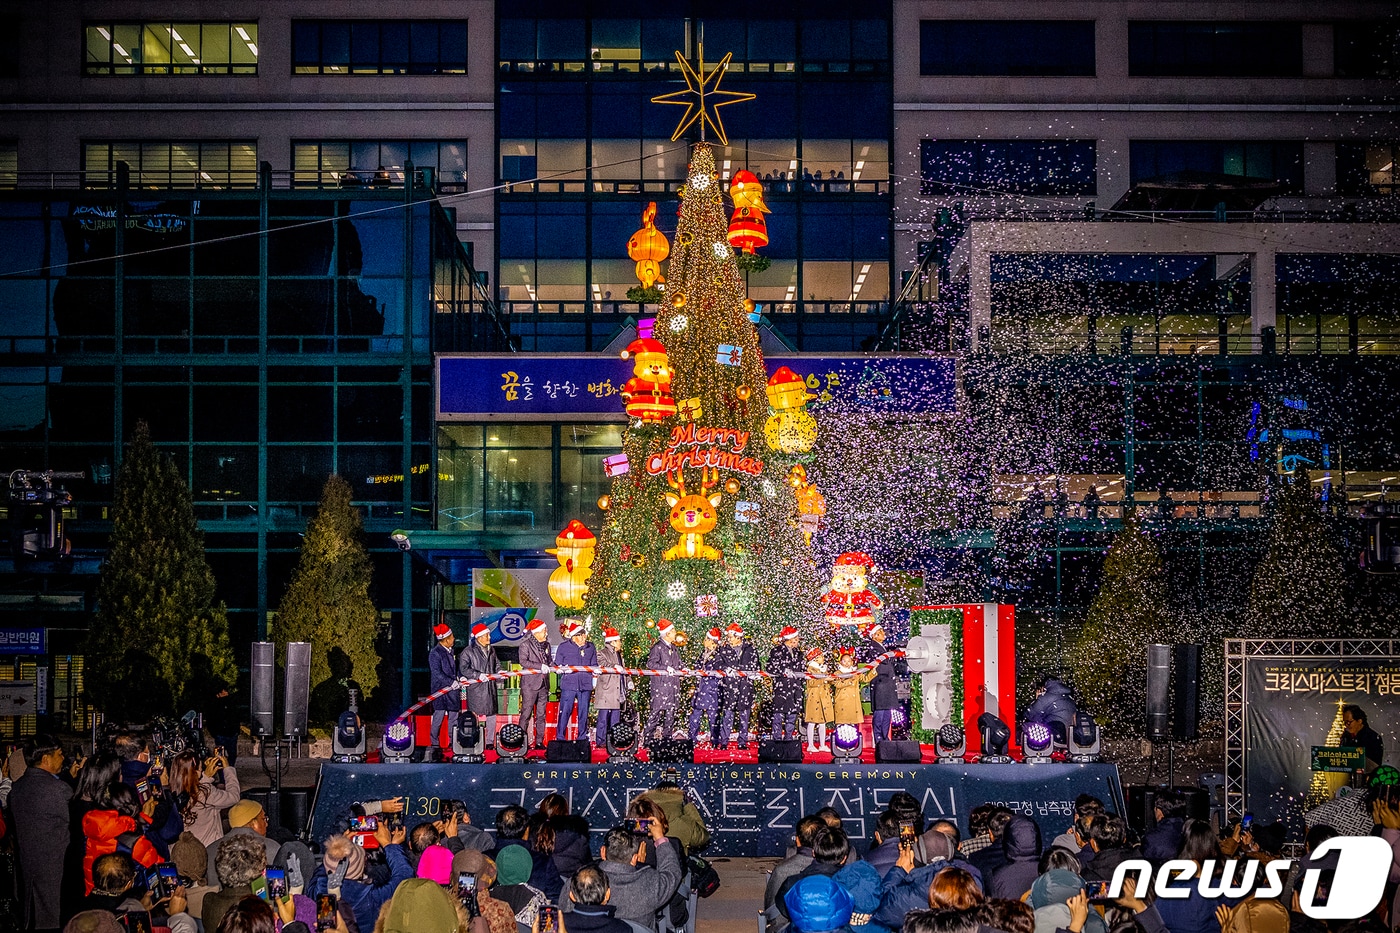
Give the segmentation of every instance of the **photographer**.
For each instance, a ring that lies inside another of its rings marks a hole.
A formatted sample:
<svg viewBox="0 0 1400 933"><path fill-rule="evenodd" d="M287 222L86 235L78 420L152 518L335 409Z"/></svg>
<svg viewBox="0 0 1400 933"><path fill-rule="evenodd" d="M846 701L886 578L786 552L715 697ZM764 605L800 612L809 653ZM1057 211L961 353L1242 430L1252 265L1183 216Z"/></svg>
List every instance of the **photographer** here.
<svg viewBox="0 0 1400 933"><path fill-rule="evenodd" d="M165 914L156 914L173 933L196 933L197 927L195 920L188 914L184 887L177 887L168 897L157 900L149 890L139 895L134 891L136 866L130 857L118 852L100 857L93 866L94 891L83 900L82 911L102 910L119 915L130 913L149 913L159 906L163 906Z"/></svg>
<svg viewBox="0 0 1400 933"><path fill-rule="evenodd" d="M639 798L651 801L664 811L669 827L670 834L684 844L687 852L694 852L704 848L710 842L710 835L699 809L689 801L684 790L673 780L662 780Z"/></svg>
<svg viewBox="0 0 1400 933"><path fill-rule="evenodd" d="M222 812L240 801L241 789L235 768L218 755L205 759L201 766L194 752L186 751L175 756L170 762L166 777L167 788L173 795L186 829L206 847L214 843L222 836ZM216 782L217 775L222 775L223 787L219 786Z"/></svg>
<svg viewBox="0 0 1400 933"><path fill-rule="evenodd" d="M404 851L405 830L400 827L391 832L386 822L380 821L373 833L384 855L391 874L386 882L376 883L366 874L366 852L343 833L332 836L325 841L323 861L314 878L314 895L327 894L329 876L344 867L339 899L353 912L357 927L362 931L373 930L381 908L389 900L400 883L412 877L414 872Z"/></svg>
<svg viewBox="0 0 1400 933"><path fill-rule="evenodd" d="M678 854L666 838L663 824L654 820L647 824L649 836L635 833L627 826L616 827L608 832L598 865L607 878L611 892L609 903L614 907L617 918L633 922L650 931L658 930L657 914L668 902L679 886L682 872ZM653 868L645 864L648 843L656 849L657 867Z"/></svg>

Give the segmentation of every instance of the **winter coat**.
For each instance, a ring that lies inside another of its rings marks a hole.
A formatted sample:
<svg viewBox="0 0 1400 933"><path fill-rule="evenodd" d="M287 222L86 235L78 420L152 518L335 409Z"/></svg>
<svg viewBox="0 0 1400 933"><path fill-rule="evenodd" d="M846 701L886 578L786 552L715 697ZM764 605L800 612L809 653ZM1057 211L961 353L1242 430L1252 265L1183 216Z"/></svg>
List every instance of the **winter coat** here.
<svg viewBox="0 0 1400 933"><path fill-rule="evenodd" d="M429 651L430 693L434 693L451 685L457 678L457 657L454 650L439 642ZM450 691L432 700L432 710L437 711L456 711L460 709L460 699L457 691Z"/></svg>
<svg viewBox="0 0 1400 933"><path fill-rule="evenodd" d="M1171 817L1158 822L1156 826L1144 835L1142 849L1143 857L1158 867L1165 861L1176 858L1181 846L1184 833L1184 819L1180 817Z"/></svg>
<svg viewBox="0 0 1400 933"><path fill-rule="evenodd" d="M992 873L989 879L987 895L991 897L1018 900L1029 890L1039 875L1039 859L1041 852L1041 843L1039 827L1034 820L1016 815L1008 824L1002 840L1007 862Z"/></svg>
<svg viewBox="0 0 1400 933"><path fill-rule="evenodd" d="M740 706L752 703L754 691L754 681L748 678L735 676L724 678L721 683L721 693L724 701ZM730 653L723 667L742 671L759 671L756 653L751 643L744 641L738 648L727 648Z"/></svg>
<svg viewBox="0 0 1400 933"><path fill-rule="evenodd" d="M647 658L647 669L657 670L678 669L682 667L681 651L673 644L668 644L659 638L653 645ZM650 699L652 707L676 705L679 695L679 677L665 676L653 676L649 678L650 684Z"/></svg>
<svg viewBox="0 0 1400 933"><path fill-rule="evenodd" d="M186 828L200 843L206 847L218 841L222 836L222 811L237 803L241 798L241 790L235 767L229 765L223 769L224 785L221 789L212 777L200 776L202 799L193 809L193 818Z"/></svg>
<svg viewBox="0 0 1400 933"><path fill-rule="evenodd" d="M474 641L470 645L463 649L459 656L458 667L461 677L470 679L499 672L500 668L499 661L493 648L483 648ZM467 709L478 716L496 715L497 681L487 681L482 683L473 684L466 687Z"/></svg>
<svg viewBox="0 0 1400 933"><path fill-rule="evenodd" d="M872 710L887 710L896 709L901 706L897 691L898 678L899 674L907 674L907 666L901 658L886 658L879 662L870 681L872 692ZM868 662L895 649L872 639L867 639L863 645L862 660Z"/></svg>
<svg viewBox="0 0 1400 933"><path fill-rule="evenodd" d="M148 780L152 790L158 794L157 805L149 820L152 840L163 859L169 859L168 844L179 838L185 828L182 817L172 795L165 792L159 781L150 774L152 766L150 761L130 760L121 762L121 781L137 791L139 781Z"/></svg>
<svg viewBox="0 0 1400 933"><path fill-rule="evenodd" d="M599 674L591 704L598 709L621 709L624 696L629 687L629 679L625 675L611 674ZM598 665L602 667L615 667L622 666L622 660L618 651L607 645L597 650Z"/></svg>
<svg viewBox="0 0 1400 933"><path fill-rule="evenodd" d="M38 767L29 767L13 784L9 802L17 845L22 912L19 926L24 929L26 917L33 922L29 928L57 928L60 924L60 890L63 879L65 851L63 841L68 838L69 803L73 792L66 783L54 775Z"/></svg>
<svg viewBox="0 0 1400 933"><path fill-rule="evenodd" d="M164 861L151 841L139 828L135 819L120 814L114 810L92 810L83 817L83 827L86 843L83 867L85 882L85 894L93 890L92 871L93 865L99 857L116 852L119 847L119 838L125 834L135 834L130 853L133 860L141 866L149 868Z"/></svg>
<svg viewBox="0 0 1400 933"><path fill-rule="evenodd" d="M864 719L864 713L860 695L861 678L857 676L841 677L834 681L834 721L838 724L860 724Z"/></svg>
<svg viewBox="0 0 1400 933"><path fill-rule="evenodd" d="M382 906L389 901L400 883L414 876L414 871L408 860L403 845L391 844L383 849L389 873L389 880L377 885L367 876L355 880L347 879L342 882L340 897L341 907L349 909L360 932L373 931ZM308 896L314 898L327 893L329 880L323 863L317 865Z"/></svg>
<svg viewBox="0 0 1400 933"><path fill-rule="evenodd" d="M1117 866L1128 859L1139 859L1143 857L1136 847L1112 847L1094 853L1093 858L1086 861L1081 857L1081 876L1087 881L1111 881Z"/></svg>
<svg viewBox="0 0 1400 933"><path fill-rule="evenodd" d="M556 651L556 664L562 666L597 666L597 652L594 645L586 642L581 648L571 640L565 640ZM592 688L593 674L580 672L560 674L560 691L590 692Z"/></svg>
<svg viewBox="0 0 1400 933"><path fill-rule="evenodd" d="M1051 678L1046 683L1044 693L1034 701L1021 718L1021 722L1059 723L1068 729L1073 727L1077 711L1075 702L1068 688L1058 679Z"/></svg>
<svg viewBox="0 0 1400 933"><path fill-rule="evenodd" d="M680 788L655 788L640 795L660 807L666 816L670 835L676 838L691 852L704 848L710 840L710 834L697 807L689 801Z"/></svg>
<svg viewBox="0 0 1400 933"><path fill-rule="evenodd" d="M692 703L692 709L716 711L719 704L720 678L716 676L706 676L698 678L694 697ZM695 665L698 669L707 670L716 670L715 661L718 656L718 649L712 649L707 653L702 652Z"/></svg>
<svg viewBox="0 0 1400 933"><path fill-rule="evenodd" d="M812 723L826 723L834 720L834 709L832 685L830 681L814 680L808 680L806 687L804 721Z"/></svg>
<svg viewBox="0 0 1400 933"><path fill-rule="evenodd" d="M883 841L878 845L872 846L863 860L870 864L881 878L897 863L900 852L899 839L897 836Z"/></svg>
<svg viewBox="0 0 1400 933"><path fill-rule="evenodd" d="M543 643L530 634L519 647L519 662L523 670L538 670L552 664L551 647L547 639ZM521 679L521 691L538 690L547 683L548 674L522 674Z"/></svg>
<svg viewBox="0 0 1400 933"><path fill-rule="evenodd" d="M801 702L804 680L783 675L788 673L801 674L804 669L804 662L798 649L781 644L774 648L768 657L765 670L773 676L773 703L775 709L792 709Z"/></svg>
<svg viewBox="0 0 1400 933"><path fill-rule="evenodd" d="M273 839L257 834L250 826L234 827L213 843L206 846L207 870L208 881L210 885L217 885L221 883L218 877L216 865L218 851L223 839L236 835L253 835L264 845L268 864L273 864L280 849L280 844Z"/></svg>
<svg viewBox="0 0 1400 933"><path fill-rule="evenodd" d="M649 930L657 930L657 912L667 904L678 889L683 873L675 846L667 842L656 845L657 868L635 866L625 862L603 861L598 864L607 875L611 890L608 904L614 907L618 918L636 923ZM649 848L654 844L649 838L646 843Z"/></svg>
<svg viewBox="0 0 1400 933"><path fill-rule="evenodd" d="M880 907L882 892L882 872L877 871L869 862L855 861L845 866L833 876L833 880L850 895L852 902L852 914L849 925L855 933L885 933L889 929L872 921L872 916Z"/></svg>

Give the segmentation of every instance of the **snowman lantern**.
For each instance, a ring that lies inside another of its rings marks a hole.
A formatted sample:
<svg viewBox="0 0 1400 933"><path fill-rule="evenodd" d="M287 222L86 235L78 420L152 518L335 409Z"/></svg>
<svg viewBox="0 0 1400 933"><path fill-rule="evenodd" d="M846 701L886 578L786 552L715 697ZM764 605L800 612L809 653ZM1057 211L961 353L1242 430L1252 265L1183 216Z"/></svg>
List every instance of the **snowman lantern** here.
<svg viewBox="0 0 1400 933"><path fill-rule="evenodd" d="M768 381L766 391L772 413L764 424L764 441L770 449L787 454L805 453L811 450L817 436L817 424L815 418L805 409L810 396L802 378L784 365L778 369Z"/></svg>
<svg viewBox="0 0 1400 933"><path fill-rule="evenodd" d="M560 566L549 575L548 591L552 600L562 609L582 609L588 588L587 581L591 575L597 540L594 534L578 520L572 520L556 538L556 548L547 549L546 553L555 555Z"/></svg>
<svg viewBox="0 0 1400 933"><path fill-rule="evenodd" d="M825 608L825 620L834 627L847 626L863 626L875 621L875 611L883 608L883 600L868 586L868 572L873 569L873 559L865 552L846 552L836 557L830 588L822 598Z"/></svg>

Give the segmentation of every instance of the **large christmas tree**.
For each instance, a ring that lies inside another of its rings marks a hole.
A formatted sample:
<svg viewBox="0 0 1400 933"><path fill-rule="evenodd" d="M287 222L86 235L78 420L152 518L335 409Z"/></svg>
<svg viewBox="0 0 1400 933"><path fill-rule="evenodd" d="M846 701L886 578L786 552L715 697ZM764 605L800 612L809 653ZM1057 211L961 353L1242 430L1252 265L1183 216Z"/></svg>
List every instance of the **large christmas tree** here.
<svg viewBox="0 0 1400 933"><path fill-rule="evenodd" d="M815 425L805 410L806 388L791 372L779 372L771 387L735 247L748 248L762 228L762 197L755 178L744 173L727 185L717 172L712 147L702 141L693 146L660 310L650 337L628 347L638 373L624 392L631 418L623 443L627 469L613 477L585 610L596 621L636 636L666 617L692 638L713 626L739 622L753 639L763 645L785 624L816 632L821 615L819 577L803 529L812 530L814 493L800 468L815 438ZM732 221L725 194L736 204Z"/></svg>

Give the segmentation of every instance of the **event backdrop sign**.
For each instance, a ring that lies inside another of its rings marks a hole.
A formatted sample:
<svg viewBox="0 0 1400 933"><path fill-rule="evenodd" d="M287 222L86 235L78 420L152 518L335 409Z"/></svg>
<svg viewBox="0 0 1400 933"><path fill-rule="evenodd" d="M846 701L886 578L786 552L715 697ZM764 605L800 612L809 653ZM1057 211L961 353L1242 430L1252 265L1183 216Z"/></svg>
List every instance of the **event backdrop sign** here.
<svg viewBox="0 0 1400 933"><path fill-rule="evenodd" d="M1245 657L1245 806L1261 823L1284 819L1293 838L1302 834L1302 812L1339 787L1346 775L1313 772L1313 747L1334 744L1327 739L1340 720L1340 705L1357 703L1367 714L1370 726L1383 736L1386 762L1393 765L1400 760L1400 657L1390 656L1336 658L1276 657Z"/></svg>
<svg viewBox="0 0 1400 933"><path fill-rule="evenodd" d="M437 421L525 420L623 420L625 416L619 391L633 374L633 362L615 355L525 354L437 355ZM815 404L847 404L900 413L948 414L956 410L956 362L952 357L834 355L830 356L776 356L764 358L770 374L785 365L803 377Z"/></svg>
<svg viewBox="0 0 1400 933"><path fill-rule="evenodd" d="M528 623L537 617L542 618L551 634L555 626L554 604L548 595L549 569L522 568L472 568L471 624L482 622L490 627L494 644L518 645L526 636ZM465 633L457 633L462 645L466 644Z"/></svg>
<svg viewBox="0 0 1400 933"><path fill-rule="evenodd" d="M1037 819L1047 839L1064 830L1072 820L1074 798L1081 793L1094 794L1118 812L1124 812L1118 769L1111 764L971 765L707 765L681 764L671 778L686 788L703 815L713 840L705 855L740 857L781 856L790 843L798 819L828 805L839 811L856 846L863 850L871 838L878 816L894 793L905 790L919 799L928 818L954 818L965 833L967 812L981 803L996 802ZM312 820L312 836L319 840L343 828L353 802L403 797L408 825L435 817L444 799L464 800L475 825L493 829L496 810L513 804L532 809L546 794L556 792L568 797L571 810L588 820L597 838L624 818L629 802L667 776L667 766L646 764L577 766L530 762L526 764L323 764Z"/></svg>

